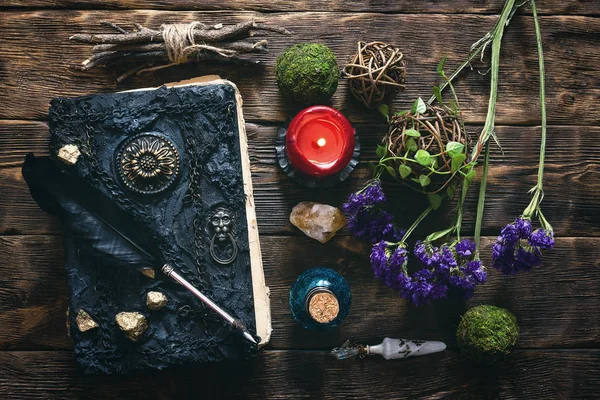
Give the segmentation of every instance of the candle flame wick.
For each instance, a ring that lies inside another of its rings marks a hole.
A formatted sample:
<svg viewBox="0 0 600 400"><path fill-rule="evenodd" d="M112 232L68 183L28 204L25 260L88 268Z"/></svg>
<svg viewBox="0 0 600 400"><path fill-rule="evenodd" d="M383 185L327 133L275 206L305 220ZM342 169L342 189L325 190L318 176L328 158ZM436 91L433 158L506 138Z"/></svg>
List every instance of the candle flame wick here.
<svg viewBox="0 0 600 400"><path fill-rule="evenodd" d="M319 147L323 147L326 143L326 140L323 138L321 138L317 140L317 144Z"/></svg>

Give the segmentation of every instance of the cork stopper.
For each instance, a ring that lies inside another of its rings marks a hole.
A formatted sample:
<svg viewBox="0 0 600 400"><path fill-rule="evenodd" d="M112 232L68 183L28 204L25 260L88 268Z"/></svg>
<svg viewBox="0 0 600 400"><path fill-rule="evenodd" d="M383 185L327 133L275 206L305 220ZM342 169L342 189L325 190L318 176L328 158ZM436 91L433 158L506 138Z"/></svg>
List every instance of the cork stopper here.
<svg viewBox="0 0 600 400"><path fill-rule="evenodd" d="M328 290L322 290L324 291L319 291L310 296L308 303L308 311L311 318L320 323L328 323L334 320L339 315L339 304L335 295Z"/></svg>

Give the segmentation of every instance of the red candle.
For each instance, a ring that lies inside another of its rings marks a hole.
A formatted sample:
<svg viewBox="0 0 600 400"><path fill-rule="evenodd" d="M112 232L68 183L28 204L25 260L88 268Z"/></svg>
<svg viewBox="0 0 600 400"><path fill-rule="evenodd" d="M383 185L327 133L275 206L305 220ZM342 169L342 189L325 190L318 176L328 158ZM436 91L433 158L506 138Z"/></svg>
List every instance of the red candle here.
<svg viewBox="0 0 600 400"><path fill-rule="evenodd" d="M307 108L296 115L289 125L286 135L286 151L290 162L297 170L309 176L320 178L336 174L344 169L352 159L355 145L354 130L347 119L338 111L330 107L318 105Z"/></svg>

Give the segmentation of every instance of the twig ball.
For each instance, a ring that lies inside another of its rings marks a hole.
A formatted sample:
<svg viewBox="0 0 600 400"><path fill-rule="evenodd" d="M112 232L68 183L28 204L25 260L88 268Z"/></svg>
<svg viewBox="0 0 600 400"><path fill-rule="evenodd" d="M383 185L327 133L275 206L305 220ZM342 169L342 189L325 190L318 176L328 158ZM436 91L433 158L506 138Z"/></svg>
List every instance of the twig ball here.
<svg viewBox="0 0 600 400"><path fill-rule="evenodd" d="M305 106L328 103L331 97L337 89L339 77L339 71L334 53L326 45L315 43L297 44L289 48L278 57L276 67L276 79L280 92L284 98L301 106Z"/></svg>
<svg viewBox="0 0 600 400"><path fill-rule="evenodd" d="M398 113L390 118L388 132L381 141L389 157L405 157L416 162L411 162L396 160L386 162L387 167L397 171L396 178L404 183L426 194L437 194L450 187L453 193L461 179L463 175L453 172L469 163L468 155L471 151L471 139L466 131L459 113L455 112L447 107L430 106L423 103L423 109L415 112L411 111L402 113ZM432 173L433 169L438 173Z"/></svg>
<svg viewBox="0 0 600 400"><path fill-rule="evenodd" d="M402 52L394 46L381 42L358 42L358 50L351 62L344 67L343 72L343 76L349 80L352 94L359 100L369 108L373 108L380 104L398 88L405 88L406 67Z"/></svg>
<svg viewBox="0 0 600 400"><path fill-rule="evenodd" d="M457 339L458 345L463 353L477 362L493 365L500 361L507 355L508 355L518 340L519 334L519 327L515 316L509 311L503 308L487 305L482 305L469 309L463 316L457 330Z"/></svg>

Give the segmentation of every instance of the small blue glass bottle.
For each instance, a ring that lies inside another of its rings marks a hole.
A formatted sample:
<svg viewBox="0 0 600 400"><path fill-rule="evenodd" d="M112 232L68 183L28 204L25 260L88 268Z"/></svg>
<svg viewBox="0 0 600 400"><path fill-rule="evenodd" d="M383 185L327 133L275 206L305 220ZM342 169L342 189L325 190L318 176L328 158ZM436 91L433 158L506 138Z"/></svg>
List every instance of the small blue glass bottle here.
<svg viewBox="0 0 600 400"><path fill-rule="evenodd" d="M292 315L299 324L307 329L321 329L334 328L341 324L348 314L351 306L351 294L349 285L343 277L334 270L327 268L318 267L307 270L298 277L290 289L289 303Z"/></svg>

